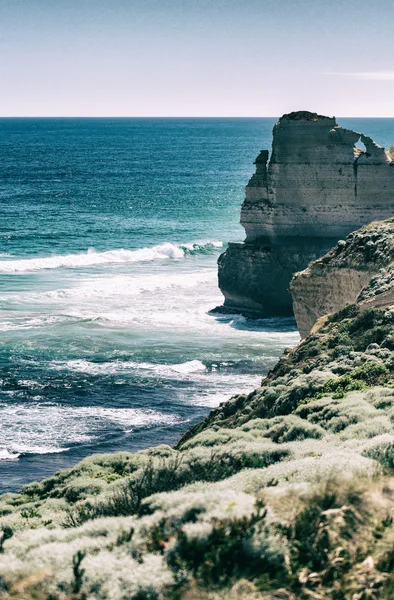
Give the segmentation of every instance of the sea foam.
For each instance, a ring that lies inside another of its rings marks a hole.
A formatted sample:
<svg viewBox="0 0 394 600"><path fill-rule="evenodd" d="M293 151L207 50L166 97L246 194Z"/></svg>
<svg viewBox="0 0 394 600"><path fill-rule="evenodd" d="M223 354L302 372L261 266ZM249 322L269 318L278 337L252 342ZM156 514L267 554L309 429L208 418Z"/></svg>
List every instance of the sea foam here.
<svg viewBox="0 0 394 600"><path fill-rule="evenodd" d="M76 444L90 444L98 438L102 439L108 430L114 427L126 433L132 432L135 428L174 424L182 421L177 414L166 414L160 411L151 409L99 407L95 406L85 407L71 406L42 402L33 402L29 404L0 404L0 417L4 428L0 434L0 460L11 460L27 454L42 454L57 453L66 451Z"/></svg>
<svg viewBox="0 0 394 600"><path fill-rule="evenodd" d="M171 259L179 260L189 255L210 253L216 251L223 246L222 242L214 241L206 241L201 243L196 242L192 242L182 245L178 245L168 242L154 246L133 250L121 249L117 249L101 252L90 249L85 253L62 255L57 255L35 258L8 260L0 261L0 273L14 273L39 271L48 269L67 268L76 268L110 264L135 263L140 262Z"/></svg>
<svg viewBox="0 0 394 600"><path fill-rule="evenodd" d="M184 376L198 372L206 372L206 366L201 361L197 359L177 364L157 364L145 362L127 361L112 361L97 363L82 359L77 359L66 361L54 361L51 366L56 370L67 370L84 373L91 375L110 375L132 371L151 371L161 376L173 376L177 374Z"/></svg>

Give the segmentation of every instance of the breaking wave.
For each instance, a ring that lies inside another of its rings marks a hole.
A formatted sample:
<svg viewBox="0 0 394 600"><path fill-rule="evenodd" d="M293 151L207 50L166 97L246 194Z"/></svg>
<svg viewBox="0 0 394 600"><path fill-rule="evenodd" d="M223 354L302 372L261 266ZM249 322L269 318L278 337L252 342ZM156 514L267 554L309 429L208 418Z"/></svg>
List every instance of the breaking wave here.
<svg viewBox="0 0 394 600"><path fill-rule="evenodd" d="M172 259L178 260L184 258L189 255L204 254L210 254L223 247L223 243L218 241L206 241L201 243L193 242L182 245L178 245L168 242L151 247L142 248L135 250L117 249L101 252L90 249L84 253L64 255L56 255L38 258L34 258L15 260L0 260L0 273L8 273L31 272L49 269L66 268L74 268L87 267L108 264L134 263L159 260Z"/></svg>
<svg viewBox="0 0 394 600"><path fill-rule="evenodd" d="M63 362L59 361L52 364L52 368L59 370L67 370L84 373L92 375L110 375L130 371L151 371L163 376L170 376L176 374L186 376L193 373L206 371L206 366L199 360L193 360L177 364L156 364L144 362L126 361L118 361L97 363L81 359L76 359Z"/></svg>
<svg viewBox="0 0 394 600"><path fill-rule="evenodd" d="M4 428L0 433L0 461L17 459L20 455L35 454L46 454L64 452L77 444L88 444L104 437L109 430L114 428L129 433L138 428L143 428L161 425L171 425L181 422L180 417L173 413L167 414L151 409L95 407L73 407L48 403L39 403L35 402L30 404L18 404L12 405L0 404L0 417Z"/></svg>

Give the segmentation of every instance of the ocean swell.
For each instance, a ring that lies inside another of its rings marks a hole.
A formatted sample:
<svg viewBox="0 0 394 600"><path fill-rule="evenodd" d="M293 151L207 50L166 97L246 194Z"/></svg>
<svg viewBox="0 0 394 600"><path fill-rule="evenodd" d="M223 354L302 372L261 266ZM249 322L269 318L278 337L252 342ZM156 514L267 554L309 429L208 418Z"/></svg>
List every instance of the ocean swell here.
<svg viewBox="0 0 394 600"><path fill-rule="evenodd" d="M101 252L90 249L84 253L64 255L57 255L35 258L8 260L0 261L0 273L8 273L31 272L49 269L66 268L74 268L87 267L108 264L134 263L159 260L172 259L178 260L186 257L184 256L199 254L209 254L223 247L222 242L214 241L206 241L204 242L193 242L182 245L178 245L168 242L151 247L142 248L137 250L117 249Z"/></svg>

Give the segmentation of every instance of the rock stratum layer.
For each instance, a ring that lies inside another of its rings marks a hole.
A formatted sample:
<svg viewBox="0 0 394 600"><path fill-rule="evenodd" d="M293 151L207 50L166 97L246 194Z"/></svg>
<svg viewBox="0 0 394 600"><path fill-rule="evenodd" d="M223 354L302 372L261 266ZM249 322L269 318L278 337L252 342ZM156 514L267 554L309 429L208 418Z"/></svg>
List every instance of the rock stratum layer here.
<svg viewBox="0 0 394 600"><path fill-rule="evenodd" d="M219 259L219 286L225 298L224 306L216 310L240 313L250 317L261 317L292 314L292 302L288 287L293 274L297 271L305 269L309 262L320 257L339 240L345 237L352 231L376 219L385 219L394 215L394 152L392 146L387 152L367 136L338 126L335 119L307 112L285 114L274 127L271 159L267 150L263 150L255 161L256 171L247 185L245 198L241 212L241 222L246 232L245 243L230 243L228 249ZM360 140L365 146L365 151L355 146Z"/></svg>
<svg viewBox="0 0 394 600"><path fill-rule="evenodd" d="M220 406L185 434L176 447L158 446L140 452L93 455L43 481L26 485L20 493L0 495L0 597L4 600L262 600L390 600L394 595L394 273L390 265L369 280L356 301L323 320L297 348L288 351L252 393L238 395ZM363 228L343 252L348 268L359 263L369 242ZM370 227L382 237L375 240L375 247L391 252L390 223Z"/></svg>
<svg viewBox="0 0 394 600"><path fill-rule="evenodd" d="M336 312L347 304L356 302L364 287L369 285L372 277L377 276L376 281L381 281L386 275L385 268L389 267L394 260L394 219L383 222L375 222L354 233L349 234L345 240L340 240L336 246L321 258L310 263L306 269L295 274L290 284L290 289L292 296L294 313L299 331L302 338L309 334L316 321L322 316ZM376 289L374 304L379 303L379 297L383 292Z"/></svg>

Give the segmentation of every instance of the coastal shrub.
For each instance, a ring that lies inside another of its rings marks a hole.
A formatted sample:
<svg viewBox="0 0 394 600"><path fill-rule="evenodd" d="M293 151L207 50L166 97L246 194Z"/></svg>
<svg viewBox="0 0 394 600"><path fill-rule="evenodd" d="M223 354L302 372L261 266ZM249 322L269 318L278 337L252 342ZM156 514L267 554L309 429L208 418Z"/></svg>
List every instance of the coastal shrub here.
<svg viewBox="0 0 394 600"><path fill-rule="evenodd" d="M179 585L183 585L193 578L203 587L222 585L227 585L231 582L242 577L251 579L265 575L267 579L278 580L286 575L285 556L284 546L275 548L276 552L270 547L270 531L265 522L266 513L262 505L258 503L254 514L250 517L214 521L211 528L207 529L195 527L193 531L183 528L179 531L173 544L167 555L167 563L173 571L175 580ZM255 536L260 538L260 543L252 544Z"/></svg>
<svg viewBox="0 0 394 600"><path fill-rule="evenodd" d="M21 496L16 499L22 503L39 499L54 498L65 498L71 503L88 496L98 494L106 484L123 477L127 477L146 462L147 458L143 457L143 452L134 454L122 452L104 455L97 454L86 458L74 467L58 471L52 476L40 482L33 482L23 487Z"/></svg>
<svg viewBox="0 0 394 600"><path fill-rule="evenodd" d="M321 439L325 432L319 427L308 422L295 415L289 415L287 416L282 416L271 419L258 419L252 420L241 427L245 431L250 431L254 433L261 431L262 435L270 439L277 444L288 442L298 441L310 438L317 439Z"/></svg>
<svg viewBox="0 0 394 600"><path fill-rule="evenodd" d="M347 304L345 307L334 314L329 318L329 322L334 323L344 321L342 320L356 317L359 313L359 306L356 304Z"/></svg>
<svg viewBox="0 0 394 600"><path fill-rule="evenodd" d="M126 480L104 499L98 498L97 502L78 503L69 512L64 525L74 527L92 518L112 516L124 516L139 513L143 500L151 495L176 490L195 482L214 482L223 480L244 469L263 468L289 457L290 451L286 448L269 448L258 453L244 452L236 453L226 452L213 448L207 456L189 456L187 460L180 453L167 461L162 460L158 463L149 460L145 466L133 476Z"/></svg>
<svg viewBox="0 0 394 600"><path fill-rule="evenodd" d="M275 425L270 428L266 435L276 443L280 444L287 442L298 441L309 438L319 439L323 437L323 431L317 427L308 423L290 423L281 421L283 422Z"/></svg>
<svg viewBox="0 0 394 600"><path fill-rule="evenodd" d="M146 545L147 552L164 554L170 539L171 539L179 532L180 528L189 523L196 523L206 511L206 506L195 505L187 508L178 515L165 518L163 517L149 529L145 530L147 538ZM152 508L147 505L144 512L149 513Z"/></svg>
<svg viewBox="0 0 394 600"><path fill-rule="evenodd" d="M341 600L361 599L366 589L374 591L370 598L390 598L393 583L394 537L390 515L393 507L392 480L386 480L379 484L330 478L316 487L307 489L305 473L300 473L303 486L296 486L286 492L279 487L264 497L264 504L239 492L238 483L227 490L208 486L202 494L195 489L156 496L150 502L157 505L157 510L139 519L109 519L94 521L72 530L36 530L16 534L19 538L0 560L0 574L4 579L4 600L21 597L18 581L24 580L23 598L31 600L81 600L85 598L127 600L139 598L225 600L235 582L248 580L254 583L241 589L261 591L254 599L331 598ZM317 473L324 481L327 474L320 468ZM241 504L238 514L232 507L237 503ZM304 466L310 472L311 459ZM331 463L340 463L335 454ZM308 440L314 444L322 443L318 440ZM233 600L246 597L234 595Z"/></svg>
<svg viewBox="0 0 394 600"><path fill-rule="evenodd" d="M228 444L238 440L248 440L248 435L238 428L231 429L221 428L217 430L208 429L195 436L185 443L182 448L183 451L197 446L211 447Z"/></svg>
<svg viewBox="0 0 394 600"><path fill-rule="evenodd" d="M58 497L62 495L61 489L65 482L74 475L74 469L64 469L57 472L52 476L40 482L34 482L25 486L22 490L23 495L35 498L43 499L50 495L54 497Z"/></svg>
<svg viewBox="0 0 394 600"><path fill-rule="evenodd" d="M345 395L347 393L354 390L359 390L366 389L367 386L365 382L353 379L350 374L346 374L336 379L332 379L326 382L323 388L319 394L321 397L325 394L332 394L333 399L343 398Z"/></svg>
<svg viewBox="0 0 394 600"><path fill-rule="evenodd" d="M83 577L85 573L85 569L81 568L81 564L86 555L86 553L80 550L73 556L72 560L73 574L74 580L72 586L72 592L77 595L80 591L83 583Z"/></svg>
<svg viewBox="0 0 394 600"><path fill-rule="evenodd" d="M73 503L86 497L99 494L102 490L105 484L97 480L79 480L73 482L65 488L63 496L69 503Z"/></svg>
<svg viewBox="0 0 394 600"><path fill-rule="evenodd" d="M293 380L288 382L282 393L279 392L278 396L272 410L268 413L264 410L263 412L256 410L256 416L261 417L271 417L288 414L293 412L299 404L308 399L315 397L317 393L321 391L328 380L332 379L333 374L331 371L315 370L309 374L298 374Z"/></svg>
<svg viewBox="0 0 394 600"><path fill-rule="evenodd" d="M244 579L252 580L257 588L268 593L260 598L334 598L340 600L355 598L354 589L362 592L357 598L368 598L364 593L363 560L373 551L375 543L388 533L393 519L386 518L379 502L375 507L366 496L365 488L350 482L329 479L302 499L293 496L292 505L296 507L295 516L288 521L268 523L265 512L255 511L252 516L238 519L220 519L212 522L210 527L198 524L182 527L169 543L169 549L166 555L167 563L173 572L180 598L192 580L201 589L219 589ZM379 554L377 565L381 572L391 573L394 553L389 542L392 537L389 532L388 538ZM377 577L371 584L373 590L384 589L378 582L388 582L386 577ZM371 595L371 598L389 598L390 596Z"/></svg>
<svg viewBox="0 0 394 600"><path fill-rule="evenodd" d="M378 415L380 414L372 415L367 419L363 419L358 423L347 426L346 430L341 435L341 439L345 440L354 438L360 440L373 438L384 434L393 432L393 426L389 419L386 415Z"/></svg>
<svg viewBox="0 0 394 600"><path fill-rule="evenodd" d="M34 519L41 518L41 514L36 510L32 507L28 507L23 509L20 513L22 518L30 519Z"/></svg>
<svg viewBox="0 0 394 600"><path fill-rule="evenodd" d="M373 308L371 308L364 311L355 318L353 320L348 326L349 333L354 333L367 330L372 328L376 323L379 318L380 312Z"/></svg>
<svg viewBox="0 0 394 600"><path fill-rule="evenodd" d="M96 455L42 482L26 485L21 495L6 495L0 506L0 577L4 577L4 591L16 581L34 579L37 573L51 573L32 594L23 592L28 600L82 600L86 598L137 600L189 599L225 600L227 591L238 581L251 580L263 599L328 598L335 600L372 600L391 597L394 586L394 529L390 520L394 511L394 479L388 479L394 468L394 398L391 354L387 348L368 345L392 334L392 322L385 321L381 310L359 313L350 308L339 320L336 315L298 349L287 353L279 368L270 372L262 387L247 396L238 396L212 413L203 426L184 436L180 452L164 445L134 454ZM352 476L365 477L359 486L345 481ZM376 491L383 471L387 492ZM264 499L265 506L255 505L256 497Z"/></svg>
<svg viewBox="0 0 394 600"><path fill-rule="evenodd" d="M382 376L386 375L388 371L387 367L383 363L367 362L361 366L354 369L351 374L352 379L364 381L370 386L375 385L382 380Z"/></svg>
<svg viewBox="0 0 394 600"><path fill-rule="evenodd" d="M0 530L0 553L4 553L4 542L12 537L14 533L12 528L9 526L3 526Z"/></svg>
<svg viewBox="0 0 394 600"><path fill-rule="evenodd" d="M376 408L381 410L390 411L394 406L394 390L391 388L387 388L380 387L378 388L373 388L366 393L365 396L366 400L370 403Z"/></svg>
<svg viewBox="0 0 394 600"><path fill-rule="evenodd" d="M165 563L161 555L148 553L144 554L143 560L136 560L120 547L111 551L105 550L96 555L87 555L82 563L85 570L82 588L78 595L66 595L67 600L83 600L87 598L97 600L163 600L168 597L167 592L172 586L174 581L172 573Z"/></svg>
<svg viewBox="0 0 394 600"><path fill-rule="evenodd" d="M388 334L385 339L381 345L383 347L388 349L392 351L394 350L394 335L390 334Z"/></svg>
<svg viewBox="0 0 394 600"><path fill-rule="evenodd" d="M308 342L298 355L304 360L314 357L318 356L322 353L323 349L323 346L320 340L316 339L313 340Z"/></svg>
<svg viewBox="0 0 394 600"><path fill-rule="evenodd" d="M337 482L328 480L321 490L313 494L307 501L303 510L298 513L293 524L287 532L290 542L290 558L293 571L299 571L306 568L306 574L311 573L320 574L326 585L333 582L351 567L351 541L356 535L359 528L368 517L363 505L363 495L353 484L345 487Z"/></svg>
<svg viewBox="0 0 394 600"><path fill-rule="evenodd" d="M322 342L319 336L310 335L296 350L298 360L304 360L321 354L323 347Z"/></svg>
<svg viewBox="0 0 394 600"><path fill-rule="evenodd" d="M392 332L392 325L384 320L384 313L380 310L372 308L366 310L350 321L344 321L339 323L339 331L343 334L348 334L351 340L351 344L356 351L363 351L371 344L375 343L384 345L384 341Z"/></svg>
<svg viewBox="0 0 394 600"><path fill-rule="evenodd" d="M394 468L394 442L390 442L388 443L384 443L368 449L365 451L365 455L375 460L381 464L385 468L392 471Z"/></svg>
<svg viewBox="0 0 394 600"><path fill-rule="evenodd" d="M319 425L323 428L333 433L338 433L349 427L359 423L361 424L359 432L359 437L368 437L365 430L365 435L363 435L363 429L370 423L377 419L385 418L385 430L389 425L389 421L381 411L377 409L369 402L365 398L364 393L351 392L342 399L335 399L328 397L324 397L310 402L299 407L297 414L302 418Z"/></svg>
<svg viewBox="0 0 394 600"><path fill-rule="evenodd" d="M321 397L325 394L332 394L333 399L343 398L346 393L355 390L363 390L374 385L385 384L388 382L388 369L383 363L373 362L366 362L361 366L357 367L350 372L343 375L336 379L332 378L327 380L324 384L316 397Z"/></svg>
<svg viewBox="0 0 394 600"><path fill-rule="evenodd" d="M371 344L375 343L380 345L385 343L384 341L390 332L392 327L382 326L377 326L373 327L365 332L364 335L359 337L356 344L353 346L358 350L362 350L366 348Z"/></svg>

